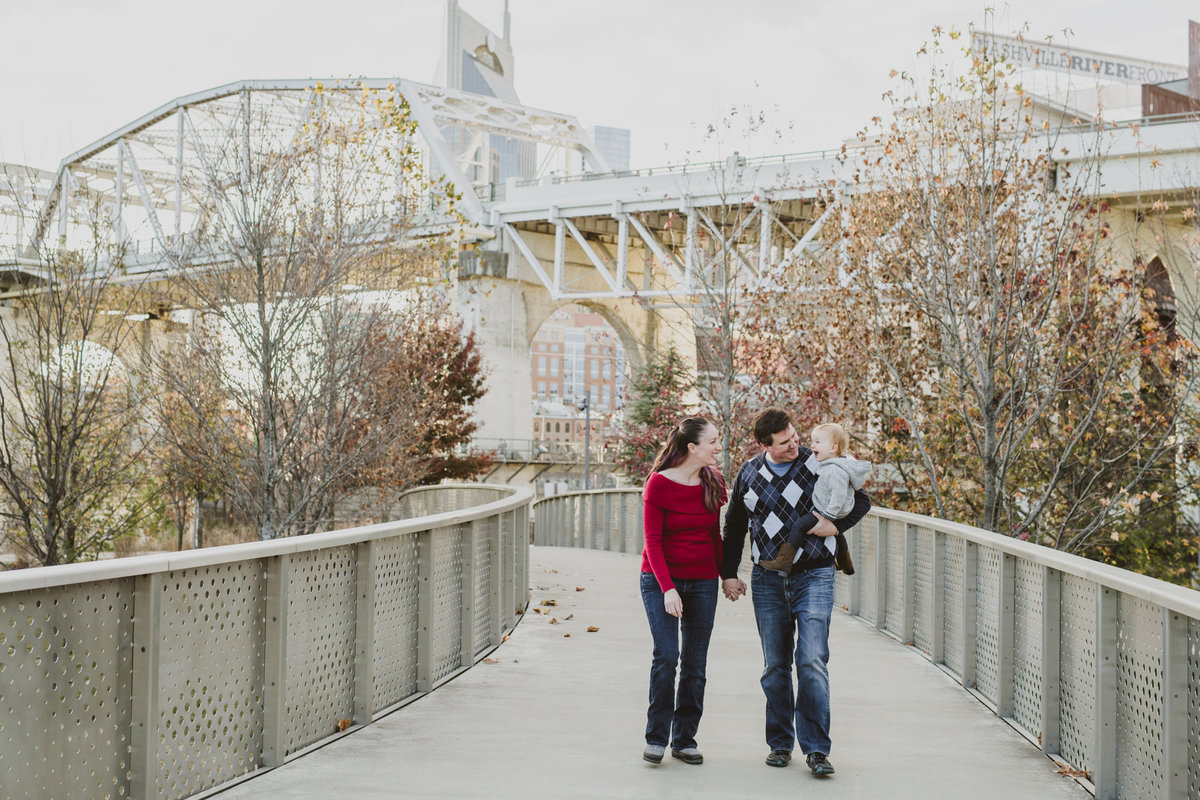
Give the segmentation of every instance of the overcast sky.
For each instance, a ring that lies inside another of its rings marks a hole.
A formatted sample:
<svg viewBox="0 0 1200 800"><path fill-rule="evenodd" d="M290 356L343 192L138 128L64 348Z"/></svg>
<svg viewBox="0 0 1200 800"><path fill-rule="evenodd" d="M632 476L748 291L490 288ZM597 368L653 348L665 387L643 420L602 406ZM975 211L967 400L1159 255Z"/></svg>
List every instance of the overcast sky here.
<svg viewBox="0 0 1200 800"><path fill-rule="evenodd" d="M948 0L826 0L510 0L516 88L525 104L573 114L584 124L631 128L633 166L653 166L693 155L715 157L714 144L703 142L702 132L736 106L767 110L780 138L767 137L751 146L728 139L718 146L756 154L797 152L837 146L880 109L880 94L892 85L888 71L908 67L933 25L965 27L982 20L984 5ZM441 48L442 0L286 0L205 0L201 3L157 0L0 0L0 54L5 103L0 116L0 160L53 169L63 157L176 97L242 79L370 76L431 81ZM1200 18L1197 0L1103 1L1023 0L997 7L998 31L1009 32L1028 21L1030 39L1071 30L1075 47L1186 65L1188 17ZM496 31L502 28L503 0L461 0L462 8Z"/></svg>

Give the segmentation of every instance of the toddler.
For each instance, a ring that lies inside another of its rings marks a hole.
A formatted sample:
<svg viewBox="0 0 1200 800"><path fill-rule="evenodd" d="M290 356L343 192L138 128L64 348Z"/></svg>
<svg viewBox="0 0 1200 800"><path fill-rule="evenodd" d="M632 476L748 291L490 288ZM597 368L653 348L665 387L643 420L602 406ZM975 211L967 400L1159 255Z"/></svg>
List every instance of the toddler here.
<svg viewBox="0 0 1200 800"><path fill-rule="evenodd" d="M830 521L846 517L854 507L854 492L862 487L871 468L871 463L857 459L848 452L849 438L843 427L836 423L823 423L814 427L811 436L811 453L803 465L817 477L812 493L813 510ZM790 572L794 558L809 528L798 527L791 530L777 558L759 563L766 568ZM837 568L849 576L855 573L846 538L840 533L825 538L825 546L835 557Z"/></svg>

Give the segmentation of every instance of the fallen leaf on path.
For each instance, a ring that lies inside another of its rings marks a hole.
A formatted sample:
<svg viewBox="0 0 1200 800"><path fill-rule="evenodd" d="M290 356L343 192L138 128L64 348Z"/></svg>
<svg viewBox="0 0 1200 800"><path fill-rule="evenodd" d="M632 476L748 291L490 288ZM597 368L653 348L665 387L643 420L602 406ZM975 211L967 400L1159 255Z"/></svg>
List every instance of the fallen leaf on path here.
<svg viewBox="0 0 1200 800"><path fill-rule="evenodd" d="M508 640L509 636L508 634L504 634L501 639L502 643Z"/></svg>
<svg viewBox="0 0 1200 800"><path fill-rule="evenodd" d="M1059 767L1056 771L1057 773L1066 777L1077 778L1075 777L1085 778L1089 777L1087 771L1073 768L1064 763L1056 761L1055 764Z"/></svg>
<svg viewBox="0 0 1200 800"><path fill-rule="evenodd" d="M564 619L569 620L570 620L574 618L573 612Z"/></svg>
<svg viewBox="0 0 1200 800"><path fill-rule="evenodd" d="M548 624L560 624L558 619L556 618L551 618L551 619Z"/></svg>
<svg viewBox="0 0 1200 800"><path fill-rule="evenodd" d="M588 626L587 629L588 632L598 632L599 628L596 626Z"/></svg>
<svg viewBox="0 0 1200 800"><path fill-rule="evenodd" d="M544 614L543 609L535 607L533 610L536 614Z"/></svg>
<svg viewBox="0 0 1200 800"><path fill-rule="evenodd" d="M352 722L349 718L344 718L338 722L337 727L337 731L345 731L351 726Z"/></svg>
<svg viewBox="0 0 1200 800"><path fill-rule="evenodd" d="M541 601L541 605L549 607L552 606L557 606L557 600L552 598Z"/></svg>
<svg viewBox="0 0 1200 800"><path fill-rule="evenodd" d="M578 586L577 586L575 590L577 592L582 592L586 590L586 587Z"/></svg>
<svg viewBox="0 0 1200 800"><path fill-rule="evenodd" d="M546 573L553 573L555 574L559 571L555 569L547 569L543 571Z"/></svg>
<svg viewBox="0 0 1200 800"><path fill-rule="evenodd" d="M488 657L483 659L484 663L492 664L499 663L499 658Z"/></svg>
<svg viewBox="0 0 1200 800"><path fill-rule="evenodd" d="M570 638L571 636L571 634L570 633L566 633L565 635L564 633L564 638Z"/></svg>

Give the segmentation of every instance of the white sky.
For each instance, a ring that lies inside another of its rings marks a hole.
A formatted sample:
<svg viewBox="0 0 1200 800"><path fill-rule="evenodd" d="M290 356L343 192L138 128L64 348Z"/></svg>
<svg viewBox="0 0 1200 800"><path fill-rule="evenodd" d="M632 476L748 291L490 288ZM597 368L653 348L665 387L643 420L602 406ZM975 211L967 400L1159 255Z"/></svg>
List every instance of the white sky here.
<svg viewBox="0 0 1200 800"><path fill-rule="evenodd" d="M693 156L718 157L734 149L756 155L836 147L882 108L879 95L893 84L887 72L908 67L933 24L963 28L982 19L984 4L943 0L833 0L510 0L516 87L524 103L576 115L583 123L631 128L633 166L652 166ZM63 157L176 97L242 79L370 76L431 81L441 48L443 0L203 0L0 0L0 76L5 105L0 117L0 160L53 169ZM1007 33L1027 21L1034 40L1071 29L1075 47L1186 65L1188 17L1200 18L1196 0L1111 1L1022 0L998 7L998 32ZM767 110L783 136L751 145L730 139L717 146L703 141L703 130L734 106ZM462 8L496 31L501 31L503 0L461 0Z"/></svg>

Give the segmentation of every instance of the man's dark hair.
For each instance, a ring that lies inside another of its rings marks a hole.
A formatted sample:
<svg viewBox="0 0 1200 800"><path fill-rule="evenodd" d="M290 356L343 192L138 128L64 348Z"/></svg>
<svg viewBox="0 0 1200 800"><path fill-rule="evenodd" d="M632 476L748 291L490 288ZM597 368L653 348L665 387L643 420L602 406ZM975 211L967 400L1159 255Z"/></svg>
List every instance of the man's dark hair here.
<svg viewBox="0 0 1200 800"><path fill-rule="evenodd" d="M771 408L760 413L754 420L753 431L756 440L761 444L769 446L773 444L773 434L784 432L792 422L789 414L781 409Z"/></svg>

